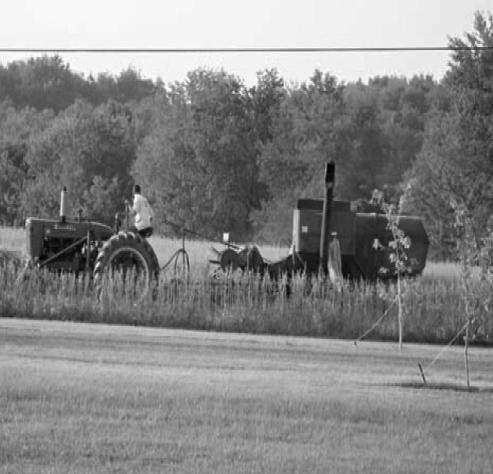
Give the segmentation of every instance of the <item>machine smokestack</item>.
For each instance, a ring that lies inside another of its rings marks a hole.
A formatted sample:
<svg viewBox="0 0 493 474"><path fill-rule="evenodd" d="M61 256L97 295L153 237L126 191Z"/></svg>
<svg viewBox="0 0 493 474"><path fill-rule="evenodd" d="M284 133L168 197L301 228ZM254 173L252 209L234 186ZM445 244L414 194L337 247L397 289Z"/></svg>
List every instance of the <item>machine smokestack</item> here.
<svg viewBox="0 0 493 474"><path fill-rule="evenodd" d="M66 217L66 200L67 188L64 186L61 192L60 201L60 220L65 223Z"/></svg>
<svg viewBox="0 0 493 474"><path fill-rule="evenodd" d="M322 215L322 221L320 241L320 268L326 275L328 271L328 244L329 238L328 234L330 223L331 211L333 195L333 191L335 178L335 162L329 162L326 164L325 177L325 191Z"/></svg>

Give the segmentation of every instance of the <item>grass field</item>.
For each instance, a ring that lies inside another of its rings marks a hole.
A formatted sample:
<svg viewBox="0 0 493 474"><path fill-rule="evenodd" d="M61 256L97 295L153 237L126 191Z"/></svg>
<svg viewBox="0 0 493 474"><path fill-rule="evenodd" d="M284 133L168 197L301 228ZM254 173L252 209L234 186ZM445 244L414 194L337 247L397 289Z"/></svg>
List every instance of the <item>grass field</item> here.
<svg viewBox="0 0 493 474"><path fill-rule="evenodd" d="M431 388L422 388L416 363L428 364L440 347L408 344L402 354L397 353L395 344L367 342L355 346L349 341L262 336L10 319L0 319L0 472L46 473L113 472L219 473L325 473L330 472L421 473L493 473L493 413L493 350L476 348L471 351L472 383L477 392L464 393L462 353L458 348L449 349L427 374Z"/></svg>

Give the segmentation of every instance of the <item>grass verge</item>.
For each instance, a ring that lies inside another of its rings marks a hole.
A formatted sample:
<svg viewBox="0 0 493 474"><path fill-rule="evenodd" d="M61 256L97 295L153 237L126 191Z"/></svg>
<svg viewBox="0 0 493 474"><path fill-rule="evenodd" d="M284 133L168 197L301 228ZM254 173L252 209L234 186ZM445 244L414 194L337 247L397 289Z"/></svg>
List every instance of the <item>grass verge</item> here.
<svg viewBox="0 0 493 474"><path fill-rule="evenodd" d="M453 390L416 390L395 385L418 380L417 362L431 359L437 348L410 345L399 356L385 343L367 343L357 348L349 342L339 341L162 330L113 326L10 320L0 320L0 397L2 404L0 431L0 472L36 473L146 472L195 473L376 472L380 473L431 472L492 472L491 442L493 423L490 407L491 392L464 393ZM461 350L451 349L434 369L434 380L458 384L461 373ZM491 350L478 349L473 352L474 382L492 387Z"/></svg>

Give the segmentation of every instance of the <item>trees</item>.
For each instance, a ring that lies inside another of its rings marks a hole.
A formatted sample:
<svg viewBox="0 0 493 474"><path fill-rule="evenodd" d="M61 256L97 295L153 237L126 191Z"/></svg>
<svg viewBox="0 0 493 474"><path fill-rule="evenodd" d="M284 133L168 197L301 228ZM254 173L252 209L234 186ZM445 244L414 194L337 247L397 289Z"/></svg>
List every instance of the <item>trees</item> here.
<svg viewBox="0 0 493 474"><path fill-rule="evenodd" d="M10 63L7 67L0 66L0 100L8 97L18 107L32 107L38 110L51 109L57 112L64 109L73 103L76 98L80 97L83 84L83 78L71 72L69 66L57 55L51 57L46 55L38 58L32 58L26 61L18 61Z"/></svg>
<svg viewBox="0 0 493 474"><path fill-rule="evenodd" d="M275 69L262 71L257 74L257 85L250 89L249 94L252 99L252 104L254 116L254 123L256 134L260 147L266 146L273 138L273 123L279 112L280 105L285 97L286 93L283 80Z"/></svg>
<svg viewBox="0 0 493 474"><path fill-rule="evenodd" d="M211 230L227 229L240 236L247 237L251 228L250 211L260 206L261 189L258 185L257 141L251 97L239 79L223 72L217 73L201 70L188 74L187 91L191 105L191 114L192 136L197 163L204 177L204 198L208 203L206 214Z"/></svg>
<svg viewBox="0 0 493 474"><path fill-rule="evenodd" d="M321 194L323 190L319 175L327 161L334 160L339 164L347 154L344 150L346 145L344 126L345 122L343 96L343 87L334 76L316 71L310 81L296 88L288 89L279 102L273 115L271 129L272 139L264 144L260 162L260 180L267 185L268 193L262 204L262 210L256 213L258 236L263 240L289 242L291 237L291 225L292 213L297 197L301 197L308 191L311 196Z"/></svg>
<svg viewBox="0 0 493 474"><path fill-rule="evenodd" d="M129 173L130 165L135 158L136 147L133 134L132 117L128 108L117 103L110 102L95 108L84 102L79 101L51 121L48 127L31 140L26 159L32 179L25 185L21 199L24 213L32 215L55 215L58 207L59 192L62 186L67 186L70 194L71 211L73 215L80 208L90 217L112 223L115 210L125 194L129 194L131 179Z"/></svg>
<svg viewBox="0 0 493 474"><path fill-rule="evenodd" d="M450 190L467 208L471 214L473 229L477 237L483 235L489 220L493 215L493 51L476 49L480 46L493 47L493 15L484 16L478 12L475 16L473 32L466 35L466 42L458 38L451 39L451 46L471 46L471 50L453 52L450 70L445 79L454 97L454 106L452 111L455 127L452 131L453 135L457 134L457 150L462 156L452 156L448 164L462 170L461 179L450 179Z"/></svg>
<svg viewBox="0 0 493 474"><path fill-rule="evenodd" d="M481 46L493 46L493 18L476 13L473 32L466 35L465 40L453 38L449 41L452 47L469 46L469 50L453 51L450 68L444 80L450 106L441 109L435 108L428 122L423 148L409 176L412 185L410 195L412 208L426 217L433 243L437 246L453 240L454 207L459 206L467 209L474 237L478 243L491 224L493 204L493 120L493 51L477 48Z"/></svg>
<svg viewBox="0 0 493 474"><path fill-rule="evenodd" d="M374 189L385 189L388 183L381 180L384 168L389 159L389 147L380 121L379 112L378 95L374 89L367 87L360 83L347 86L345 93L345 100L347 119L347 130L349 143L344 161L348 164L347 168L351 170L348 174L344 183L346 197L353 199L370 196Z"/></svg>
<svg viewBox="0 0 493 474"><path fill-rule="evenodd" d="M254 119L255 115L252 96L237 78L225 73L199 69L188 74L187 82L180 84L175 84L166 95L154 102L154 124L139 148L137 160L133 169L134 178L143 184L156 204L158 215L203 232L214 233L224 230L229 230L238 237L246 238L251 231L250 212L259 205L262 190L258 180L258 140Z"/></svg>
<svg viewBox="0 0 493 474"><path fill-rule="evenodd" d="M436 94L437 84L430 76L415 76L410 79L393 77L381 77L369 81L368 88L374 91L377 95L378 124L380 128L379 132L382 145L380 168L376 173L379 185L386 188L387 199L392 199L401 193L401 183L405 172L411 167L422 147L425 127L429 110Z"/></svg>
<svg viewBox="0 0 493 474"><path fill-rule="evenodd" d="M166 95L160 94L149 101L142 118L148 132L142 139L137 151L137 158L132 169L134 180L142 185L156 212L156 223L161 230L167 229L162 220L166 219L189 228L201 228L202 207L204 203L202 170L199 168L191 138L191 113L185 86L176 83Z"/></svg>
<svg viewBox="0 0 493 474"><path fill-rule="evenodd" d="M149 79L142 78L139 72L130 67L115 76L104 73L98 75L96 79L90 76L86 79L83 75L73 72L68 65L58 55L50 56L45 55L37 58L31 58L26 61L16 61L4 66L0 65L0 100L9 99L18 108L30 107L38 110L51 109L57 113L64 110L71 105L78 99L86 100L94 105L99 105L110 100L115 100L124 103L131 101L140 101L163 87Z"/></svg>
<svg viewBox="0 0 493 474"><path fill-rule="evenodd" d="M95 80L91 75L84 83L82 89L82 97L95 105L107 102L109 100L114 100L123 103L134 101L138 102L153 94L159 87L154 84L152 80L142 78L139 72L130 67L116 76L106 73L98 74Z"/></svg>
<svg viewBox="0 0 493 474"><path fill-rule="evenodd" d="M18 112L10 102L2 102L0 106L0 221L6 222L10 224L20 224L25 216L22 212L22 197L24 190L32 175L29 163L26 157L31 140L47 126L53 115L49 112L39 113L32 109L24 109Z"/></svg>
<svg viewBox="0 0 493 474"><path fill-rule="evenodd" d="M439 85L429 76L416 76L410 79L384 76L342 85L335 77L316 70L308 82L287 87L274 69L259 72L256 86L247 89L240 79L223 71L193 70L184 81L168 86L143 78L131 67L116 76L105 74L86 78L75 73L58 57L42 57L0 66L0 99L9 97L0 107L0 220L19 220L27 213L46 215L56 211L61 182L70 188L74 207L82 207L91 215L108 221L134 178L144 186L159 215L210 234L229 229L237 239L258 238L269 241L290 242L292 211L298 197L316 197L322 194L321 170L329 159L337 163L336 197L355 200L369 197L374 188L384 189L389 201L409 187L404 211L424 215L434 249L453 239L453 201L469 209L477 240L486 232L492 209L493 139L493 51L478 48L493 45L492 18L477 14L473 31L462 39L450 38L451 46L471 46L470 50L454 50L447 76ZM449 249L439 256L451 256ZM42 113L38 109L53 109Z"/></svg>
<svg viewBox="0 0 493 474"><path fill-rule="evenodd" d="M292 211L297 197L322 196L319 174L327 160L334 160L337 164L336 197L351 200L368 199L375 188L384 189L388 200L400 195L403 174L410 168L422 146L425 123L437 86L431 77L417 76L411 79L382 76L369 81L368 85L361 83L339 84L334 77L316 71L310 82L289 90L284 96L272 121L272 140L264 145L261 160L261 175L269 190L269 198L264 202L262 212L255 213L260 237L269 241L282 239L289 242Z"/></svg>

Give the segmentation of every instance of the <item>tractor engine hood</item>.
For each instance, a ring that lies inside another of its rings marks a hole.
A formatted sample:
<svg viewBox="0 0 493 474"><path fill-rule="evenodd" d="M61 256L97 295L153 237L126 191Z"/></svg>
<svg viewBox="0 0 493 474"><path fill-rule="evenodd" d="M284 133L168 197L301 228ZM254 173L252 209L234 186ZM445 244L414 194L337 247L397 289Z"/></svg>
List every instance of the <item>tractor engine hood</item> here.
<svg viewBox="0 0 493 474"><path fill-rule="evenodd" d="M41 256L44 239L51 238L57 238L71 240L78 240L85 236L91 231L93 240L102 241L108 240L114 233L113 229L109 226L104 224L92 221L67 218L64 222L58 219L47 219L30 217L26 219L26 239L27 253L30 258L37 258Z"/></svg>

